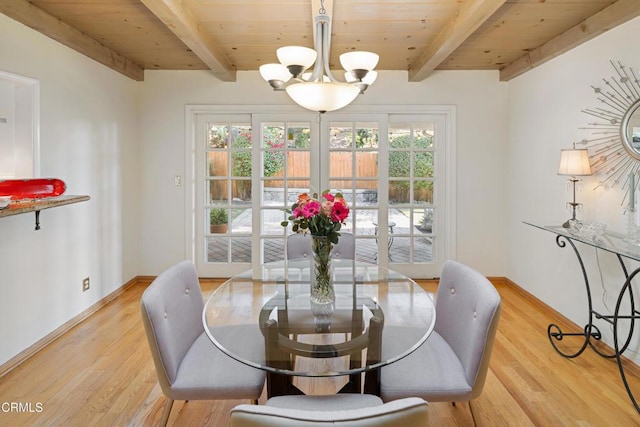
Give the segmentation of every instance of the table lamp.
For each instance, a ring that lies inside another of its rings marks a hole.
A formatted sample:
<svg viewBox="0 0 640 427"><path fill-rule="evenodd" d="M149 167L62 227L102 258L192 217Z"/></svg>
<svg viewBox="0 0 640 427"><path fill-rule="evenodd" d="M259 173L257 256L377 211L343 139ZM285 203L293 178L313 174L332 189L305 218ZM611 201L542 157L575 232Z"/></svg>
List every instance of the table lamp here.
<svg viewBox="0 0 640 427"><path fill-rule="evenodd" d="M582 204L576 202L576 184L579 180L576 176L587 176L592 174L587 149L575 149L575 142L572 149L562 149L561 154L560 165L558 171L558 175L570 175L569 181L572 183L573 189L573 201L568 203L572 210L572 217L563 224L563 228L570 228L570 221L576 219L576 207Z"/></svg>

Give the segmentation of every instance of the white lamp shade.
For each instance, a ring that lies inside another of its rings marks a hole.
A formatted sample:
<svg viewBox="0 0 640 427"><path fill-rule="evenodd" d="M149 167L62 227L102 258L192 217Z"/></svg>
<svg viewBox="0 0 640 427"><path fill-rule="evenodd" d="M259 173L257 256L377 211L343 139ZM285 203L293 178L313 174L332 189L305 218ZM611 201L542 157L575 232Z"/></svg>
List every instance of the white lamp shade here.
<svg viewBox="0 0 640 427"><path fill-rule="evenodd" d="M259 69L260 74L264 80L268 81L273 80L277 80L287 82L292 76L288 69L282 64L270 63L272 64L265 64L260 66Z"/></svg>
<svg viewBox="0 0 640 427"><path fill-rule="evenodd" d="M340 55L340 62L343 68L347 71L355 70L357 69L368 70L370 71L374 69L377 64L380 56L372 52L358 51L348 52Z"/></svg>
<svg viewBox="0 0 640 427"><path fill-rule="evenodd" d="M279 61L286 67L293 65L297 65L301 66L305 69L309 68L315 61L317 57L317 52L314 50L309 48L298 46L286 46L277 49L276 53Z"/></svg>
<svg viewBox="0 0 640 427"><path fill-rule="evenodd" d="M351 103L359 94L359 89L355 86L346 83L334 82L329 83L311 82L305 82L289 85L286 89L287 94L299 105L310 110L322 112L333 111L344 107Z"/></svg>
<svg viewBox="0 0 640 427"><path fill-rule="evenodd" d="M589 161L588 150L586 149L562 149L561 154L560 165L558 170L558 174L561 175L582 176L591 175L592 173Z"/></svg>

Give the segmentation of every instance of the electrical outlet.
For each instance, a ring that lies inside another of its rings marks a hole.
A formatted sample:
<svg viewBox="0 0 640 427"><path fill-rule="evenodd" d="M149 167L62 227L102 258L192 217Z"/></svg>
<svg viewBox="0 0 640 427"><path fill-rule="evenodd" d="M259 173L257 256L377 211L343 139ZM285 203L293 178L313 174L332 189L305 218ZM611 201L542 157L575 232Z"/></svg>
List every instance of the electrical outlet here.
<svg viewBox="0 0 640 427"><path fill-rule="evenodd" d="M83 278L82 284L82 288L83 292L89 290L90 288L90 278L88 277L84 279Z"/></svg>

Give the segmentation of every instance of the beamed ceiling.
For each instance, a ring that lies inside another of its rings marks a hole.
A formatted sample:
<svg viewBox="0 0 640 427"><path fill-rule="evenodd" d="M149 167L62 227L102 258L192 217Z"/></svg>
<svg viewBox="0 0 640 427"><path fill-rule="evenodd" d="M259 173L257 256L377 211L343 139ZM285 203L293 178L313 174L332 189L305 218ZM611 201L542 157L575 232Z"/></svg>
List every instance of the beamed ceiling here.
<svg viewBox="0 0 640 427"><path fill-rule="evenodd" d="M340 70L338 55L351 50L369 50L381 55L377 70L407 70L410 81L423 81L434 70L500 70L500 80L507 81L575 47L612 28L640 15L640 0L324 0L332 21L331 67ZM0 0L0 12L135 80L144 80L144 70L209 70L222 81L235 81L236 70L257 70L262 63L276 62L276 48L287 45L313 46L313 18L320 6L319 0Z"/></svg>

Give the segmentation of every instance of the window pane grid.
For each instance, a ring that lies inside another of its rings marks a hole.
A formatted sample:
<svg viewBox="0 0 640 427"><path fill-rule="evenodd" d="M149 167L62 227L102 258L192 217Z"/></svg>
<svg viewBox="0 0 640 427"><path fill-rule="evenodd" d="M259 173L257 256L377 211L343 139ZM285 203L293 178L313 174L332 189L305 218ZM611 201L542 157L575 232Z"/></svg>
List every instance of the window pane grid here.
<svg viewBox="0 0 640 427"><path fill-rule="evenodd" d="M207 123L205 147L205 202L203 207L205 211L205 236L205 251L206 261L214 263L251 262L251 251L245 251L248 241L250 246L250 229L243 225L241 219L251 216L251 124L227 122Z"/></svg>
<svg viewBox="0 0 640 427"><path fill-rule="evenodd" d="M389 161L388 165L389 185L389 201L390 207L388 212L390 229L390 255L393 255L392 262L407 263L433 262L433 224L436 210L434 204L434 186L436 178L434 170L436 152L433 144L435 127L432 123L412 122L398 122L389 124Z"/></svg>

